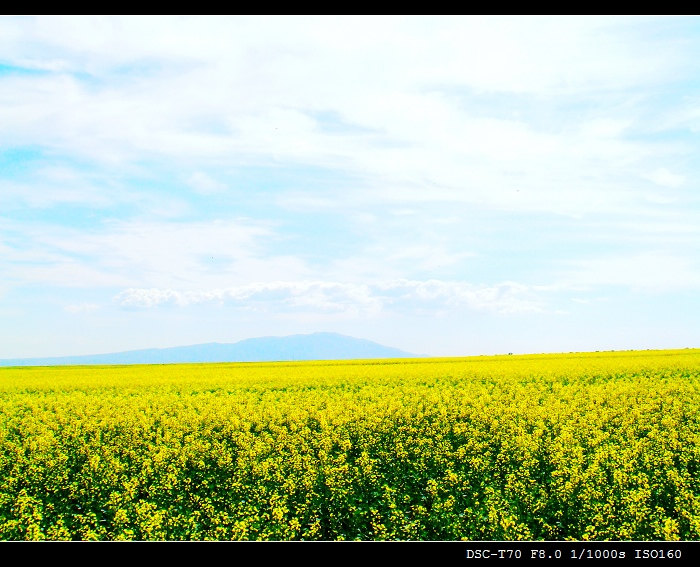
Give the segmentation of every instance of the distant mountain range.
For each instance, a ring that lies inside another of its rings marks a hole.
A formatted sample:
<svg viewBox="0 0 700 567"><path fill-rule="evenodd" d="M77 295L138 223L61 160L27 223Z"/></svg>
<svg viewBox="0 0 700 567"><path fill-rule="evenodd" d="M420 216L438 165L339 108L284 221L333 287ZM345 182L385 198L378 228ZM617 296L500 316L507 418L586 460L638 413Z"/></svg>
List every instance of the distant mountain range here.
<svg viewBox="0 0 700 567"><path fill-rule="evenodd" d="M374 342L333 333L315 333L280 337L267 337L246 339L235 343L212 343L168 348L135 350L115 353L77 356L11 359L0 360L0 366L98 365L129 364L160 364L198 362L235 362L327 360L419 357L425 355L416 355L394 348L384 346Z"/></svg>

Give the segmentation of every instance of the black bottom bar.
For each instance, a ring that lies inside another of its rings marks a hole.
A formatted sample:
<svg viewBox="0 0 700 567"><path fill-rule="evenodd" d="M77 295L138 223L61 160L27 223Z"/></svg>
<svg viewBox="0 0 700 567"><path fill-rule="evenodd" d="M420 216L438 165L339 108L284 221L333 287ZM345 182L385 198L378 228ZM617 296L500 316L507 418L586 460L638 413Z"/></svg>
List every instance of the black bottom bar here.
<svg viewBox="0 0 700 567"><path fill-rule="evenodd" d="M563 561L652 561L679 562L683 560L700 561L700 542L628 542L607 541L603 542L548 542L528 541L512 542L465 542L0 542L0 552L18 551L28 557L44 556L53 561L63 558L73 561L80 557L115 560L157 558L162 565L163 560L194 561L196 565L202 562L216 560L220 564L222 557L228 558L227 564L237 564L242 560L312 560L333 561L340 558L348 561L365 562L369 560L404 561L411 565L426 562L433 565L437 560L440 565L472 565L486 562L521 561L540 561L544 563L559 563Z"/></svg>

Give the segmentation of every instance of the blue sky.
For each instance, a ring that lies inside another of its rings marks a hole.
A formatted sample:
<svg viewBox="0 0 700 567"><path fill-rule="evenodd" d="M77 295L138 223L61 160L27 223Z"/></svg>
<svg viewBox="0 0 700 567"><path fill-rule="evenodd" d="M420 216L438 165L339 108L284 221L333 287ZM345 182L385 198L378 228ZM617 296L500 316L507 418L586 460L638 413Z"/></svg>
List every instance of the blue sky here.
<svg viewBox="0 0 700 567"><path fill-rule="evenodd" d="M448 355L700 347L700 145L700 19L679 17L447 17L2 18L0 31L0 358L75 355L323 331L345 333L418 353Z"/></svg>

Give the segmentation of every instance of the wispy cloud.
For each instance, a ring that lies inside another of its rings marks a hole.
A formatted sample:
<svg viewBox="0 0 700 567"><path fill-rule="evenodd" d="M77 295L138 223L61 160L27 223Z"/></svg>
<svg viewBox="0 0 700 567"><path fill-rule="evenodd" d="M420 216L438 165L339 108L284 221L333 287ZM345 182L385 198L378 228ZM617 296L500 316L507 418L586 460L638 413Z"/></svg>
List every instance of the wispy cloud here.
<svg viewBox="0 0 700 567"><path fill-rule="evenodd" d="M458 344L475 320L493 332L483 341L505 341L504 316L511 324L509 342L526 333L545 350L564 333L594 336L593 322L616 316L606 324L613 330L640 312L637 296L657 302L655 321L672 312L666 324L694 336L697 308L674 309L677 295L692 297L700 291L697 133L700 128L700 99L697 95L699 33L694 18L622 17L344 17L108 17L0 18L0 309L6 322L7 346L50 342L48 317L99 336L87 314L95 305L112 342L146 322L167 335L180 323L195 335L209 333L198 314L221 315L221 328L276 333L275 327L344 321L361 335L364 318L391 336L399 327L414 351L421 340ZM9 318L21 316L34 326L20 337ZM235 310L238 324L223 317Z"/></svg>
<svg viewBox="0 0 700 567"><path fill-rule="evenodd" d="M78 304L74 304L66 305L64 309L68 312L74 314L92 313L100 309L100 307L98 304L88 303L80 303Z"/></svg>
<svg viewBox="0 0 700 567"><path fill-rule="evenodd" d="M227 185L213 178L204 172L198 171L188 177L187 182L195 191L204 195L208 195L218 193L224 191Z"/></svg>
<svg viewBox="0 0 700 567"><path fill-rule="evenodd" d="M664 167L660 167L645 176L658 185L666 187L676 188L682 186L685 181L685 176L674 173Z"/></svg>
<svg viewBox="0 0 700 567"><path fill-rule="evenodd" d="M292 20L253 18L137 20L139 19L29 20L13 19L0 23L3 29L23 30L24 43L6 42L5 57L19 65L48 56L47 68L63 70L30 76L2 76L1 114L5 143L45 146L55 152L81 155L115 167L148 159L172 159L184 164L203 160L230 166L297 164L339 168L373 180L364 185L372 199L474 203L525 211L558 211L567 214L636 205L632 173L652 159L660 163L653 178L669 182L663 166L664 147L634 135L642 127L643 106L623 103L625 89L637 89L670 77L683 62L682 44L650 41L641 30L653 23L640 20L636 27L621 19L531 18L383 19L369 18L300 18ZM198 170L188 182L206 194L226 183ZM505 113L502 105L484 104L490 93L514 96L513 112ZM28 42L43 46L32 59L18 49ZM328 115L358 128L327 129ZM568 107L579 102L584 111L572 113Z"/></svg>
<svg viewBox="0 0 700 567"><path fill-rule="evenodd" d="M636 291L663 293L685 290L700 291L700 265L696 260L682 256L651 251L629 255L607 255L586 260L578 260L571 262L574 266L563 281L572 286L579 286L590 288L605 286L616 286Z"/></svg>
<svg viewBox="0 0 700 567"><path fill-rule="evenodd" d="M4 237L8 252L0 261L5 273L20 282L86 287L99 286L199 284L221 276L246 281L249 277L244 270L249 270L261 277L269 277L281 268L293 273L303 268L294 265L295 260L282 257L262 257L261 240L272 234L268 225L244 219L229 219L200 222L115 221L89 231L47 224L7 222L4 227L0 226L0 238Z"/></svg>

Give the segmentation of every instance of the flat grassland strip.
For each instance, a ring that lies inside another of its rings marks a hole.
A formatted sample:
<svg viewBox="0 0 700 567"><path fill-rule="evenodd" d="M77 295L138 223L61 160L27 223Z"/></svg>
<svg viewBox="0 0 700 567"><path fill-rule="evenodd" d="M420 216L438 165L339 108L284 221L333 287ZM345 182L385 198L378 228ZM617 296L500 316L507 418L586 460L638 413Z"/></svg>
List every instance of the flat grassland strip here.
<svg viewBox="0 0 700 567"><path fill-rule="evenodd" d="M0 539L253 540L427 540L610 539L633 540L700 539L700 349L430 359L165 365L0 368Z"/></svg>

